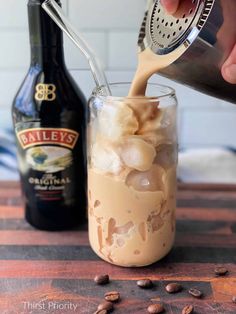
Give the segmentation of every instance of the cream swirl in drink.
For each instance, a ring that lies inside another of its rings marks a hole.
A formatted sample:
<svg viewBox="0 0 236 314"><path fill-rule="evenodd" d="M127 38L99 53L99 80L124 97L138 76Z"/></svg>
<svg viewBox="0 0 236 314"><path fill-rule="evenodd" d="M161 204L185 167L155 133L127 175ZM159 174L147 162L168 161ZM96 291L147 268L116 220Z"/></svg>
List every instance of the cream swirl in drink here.
<svg viewBox="0 0 236 314"><path fill-rule="evenodd" d="M172 90L162 87L152 86L160 96L159 98L137 97L129 98L103 97L98 94L90 99L91 113L89 128L89 166L88 171L89 193L89 235L90 243L94 251L103 259L114 264L122 266L142 266L151 264L165 256L170 250L173 244L175 232L176 183L176 166L177 160L175 111L176 100Z"/></svg>

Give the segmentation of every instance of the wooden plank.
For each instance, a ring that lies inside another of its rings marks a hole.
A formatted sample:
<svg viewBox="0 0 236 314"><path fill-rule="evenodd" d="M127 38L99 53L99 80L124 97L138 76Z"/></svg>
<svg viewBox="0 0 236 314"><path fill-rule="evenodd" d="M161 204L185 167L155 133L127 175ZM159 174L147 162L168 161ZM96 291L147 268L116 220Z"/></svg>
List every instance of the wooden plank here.
<svg viewBox="0 0 236 314"><path fill-rule="evenodd" d="M211 191L216 192L214 191L227 192L235 192L236 190L236 184L226 184L208 183L183 183L179 182L178 185L178 190L181 191L203 191L203 192L207 191Z"/></svg>
<svg viewBox="0 0 236 314"><path fill-rule="evenodd" d="M236 248L236 234L225 235L219 234L211 234L209 237L209 234L194 233L190 234L182 233L177 233L175 242L176 246L181 247L190 247L188 246L197 247L217 247L215 248L223 247L225 248L230 247L234 249Z"/></svg>
<svg viewBox="0 0 236 314"><path fill-rule="evenodd" d="M233 230L234 223L222 221L215 221L217 222L211 221L206 221L186 220L177 220L176 228L177 232L182 233L187 233L191 234L193 233L197 233L210 234L208 235L215 234L228 235L232 234Z"/></svg>
<svg viewBox="0 0 236 314"><path fill-rule="evenodd" d="M204 221L188 220L177 220L177 224L176 228L178 233L191 234L197 233L198 234L210 234L208 235L216 234L225 236L233 234L231 233L236 233L236 223L228 221ZM23 219L0 219L0 231L12 230L13 231L17 230L26 231L36 230L29 224ZM77 228L76 230L87 231L87 225L84 225Z"/></svg>
<svg viewBox="0 0 236 314"><path fill-rule="evenodd" d="M10 245L2 245L0 248L0 260L65 260L98 261L99 259L89 246L59 246L61 245L53 246L49 246L41 245L43 246L34 245L36 246L28 245L24 246ZM199 247L194 247L191 246L187 247L174 247L170 253L162 261L167 264L176 263L213 263L216 261L219 263L235 263L236 261L235 248Z"/></svg>
<svg viewBox="0 0 236 314"><path fill-rule="evenodd" d="M213 292L213 296L215 300L221 300L221 302L229 302L232 300L232 296L236 296L236 280L234 279L228 279L223 278L225 279L220 279L213 282L211 284ZM235 306L235 314L236 312L236 304Z"/></svg>
<svg viewBox="0 0 236 314"><path fill-rule="evenodd" d="M225 198L220 200L216 199L211 199L201 198L197 199L191 198L187 199L183 198L178 198L177 201L177 208L182 207L187 208L185 207L198 208L223 208L236 209L236 199L231 199ZM23 206L23 201L20 197L12 196L4 196L0 197L0 206L5 206L3 205L12 206Z"/></svg>
<svg viewBox="0 0 236 314"><path fill-rule="evenodd" d="M232 208L233 201L236 201L236 185L207 185L209 184L203 185L201 184L197 185L185 184L183 185L179 185L178 195L178 199L183 203L191 199L195 201L202 199L208 200L208 202L217 200L220 201L228 201ZM21 197L21 193L19 183L15 182L0 182L0 196L1 204L11 201L11 204L22 203Z"/></svg>
<svg viewBox="0 0 236 314"><path fill-rule="evenodd" d="M236 185L234 184L222 184L202 183L196 183L198 184L190 183L183 183L179 182L178 184L178 188L180 191L185 190L189 191L193 190L204 191L208 190L209 191L224 191L228 192L230 191L235 192L236 190ZM10 188L19 189L20 187L20 183L17 181L0 181L0 189L6 189Z"/></svg>
<svg viewBox="0 0 236 314"><path fill-rule="evenodd" d="M6 196L1 196L0 199L0 206L2 205L17 206L21 206L23 202L21 198L17 196L5 195Z"/></svg>
<svg viewBox="0 0 236 314"><path fill-rule="evenodd" d="M178 207L184 207L201 208L199 207L208 208L230 208L235 209L236 207L236 197L232 197L224 195L225 196L220 199L216 198L207 198L205 194L204 196L203 194L201 198L194 198L191 194L187 197L182 198L181 195L178 198L177 203ZM23 201L21 197L16 195L15 196L10 193L7 195L1 195L0 198L0 206L4 205L15 206L21 206L23 205Z"/></svg>
<svg viewBox="0 0 236 314"><path fill-rule="evenodd" d="M97 287L92 280L60 280L48 280L32 282L32 280L20 280L22 281L11 280L8 282L0 281L3 287L5 292L0 302L0 310L2 305L6 303L15 293L17 296L14 305L16 303L20 305L19 310L21 306L27 307L27 303L22 304L24 300L28 300L28 302L32 304L44 299L45 303L53 301L56 302L62 302L65 300L70 300L80 305L77 310L85 308L88 314L95 311L97 306L103 299L104 293L108 291L108 286ZM114 281L109 285L109 289L120 291L122 300L119 304L116 305L117 311L128 313L136 313L131 311L136 309L144 311L151 302L151 299L158 297L160 299L166 304L166 308L172 309L172 301L174 305L173 310L176 306L176 303L191 303L196 301L186 292L192 286L192 282L184 282L182 283L185 289L180 293L171 296L171 302L169 301L170 297L165 291L164 287L169 282L157 282L153 289L144 291L137 287L135 281ZM205 302L210 302L212 293L210 284L203 282L195 282L194 285L199 289L205 292L205 299L197 302L200 305ZM87 305L83 306L85 301L87 301ZM45 300L45 295L47 296Z"/></svg>
<svg viewBox="0 0 236 314"><path fill-rule="evenodd" d="M18 219L13 218L9 219L0 219L0 230L37 230L32 226L24 219ZM87 224L84 224L79 226L74 230L80 230L82 231L87 230Z"/></svg>
<svg viewBox="0 0 236 314"><path fill-rule="evenodd" d="M178 190L177 193L178 198L183 199L199 199L197 198L213 200L216 199L220 200L221 199L226 199L235 200L236 198L236 189L233 191L211 190L205 189L207 190L191 190L188 189L184 190Z"/></svg>
<svg viewBox="0 0 236 314"><path fill-rule="evenodd" d="M236 205L235 208L231 209L227 208L207 208L203 207L195 208L188 207L182 208L184 207L178 207L176 213L177 219L182 220L188 220L209 221L214 221L212 222L219 221L223 221L236 222Z"/></svg>
<svg viewBox="0 0 236 314"><path fill-rule="evenodd" d="M205 197L197 199L191 198L178 198L177 202L177 206L180 207L188 207L197 208L201 207L206 208L230 208L235 209L236 207L236 198L231 199L226 197L219 200L220 199L207 199ZM0 206L2 205L17 206L23 206L23 202L21 198L21 197L14 196L10 195L9 196L5 195L7 196L1 196L0 199Z"/></svg>
<svg viewBox="0 0 236 314"><path fill-rule="evenodd" d="M21 195L21 190L17 188L9 188L11 187L4 189L0 189L0 198L4 198L19 197L20 199Z"/></svg>
<svg viewBox="0 0 236 314"><path fill-rule="evenodd" d="M57 232L50 232L35 230L8 230L0 231L0 245L24 245L22 246L31 245L62 245L66 246L77 245L82 245L89 246L88 235L88 231L79 231Z"/></svg>
<svg viewBox="0 0 236 314"><path fill-rule="evenodd" d="M226 207L230 208L235 208L236 206L236 189L233 193L233 191L226 192L228 191L212 191L204 190L206 191L190 190L186 190L184 191L178 191L177 196L178 200L180 200L180 203L187 203L187 201L198 202L202 201L201 202L205 200L207 204L208 202L213 208L212 204L216 204L215 208L220 208L220 207L224 208ZM206 207L206 205L201 206L201 205L197 207ZM220 204L224 204L224 201L227 205L226 206ZM186 205L182 206L186 208ZM228 205L230 203L230 207ZM192 207L191 205L188 207Z"/></svg>
<svg viewBox="0 0 236 314"><path fill-rule="evenodd" d="M24 210L22 206L8 206L0 205L0 219L4 219L17 218L19 219L24 217Z"/></svg>
<svg viewBox="0 0 236 314"><path fill-rule="evenodd" d="M12 189L20 189L20 183L17 181L0 181L0 189L7 189L11 188Z"/></svg>
<svg viewBox="0 0 236 314"><path fill-rule="evenodd" d="M99 286L94 283L93 278L89 279L58 279L34 279L36 280L28 279L0 279L1 289L5 292L5 295L15 293L27 292L31 288L39 288L39 292L42 286L48 290L49 290L49 296L52 290L63 290L63 297L66 295L74 295L78 297L85 297L94 298L99 297L99 300L103 298L105 292L109 291L109 289L120 291L123 302L126 298L132 294L133 299L145 300L149 300L153 298L157 298L157 294L162 301L170 299L170 295L166 292L165 287L171 281L157 281L153 280L153 285L152 289L140 289L136 284L136 280L112 280L109 285ZM202 281L176 281L181 284L183 288L181 292L172 296L172 301L190 300L194 299L188 294L188 290L193 287L200 290L204 293L204 300L210 299L212 295L211 283Z"/></svg>
<svg viewBox="0 0 236 314"><path fill-rule="evenodd" d="M36 230L0 230L0 245L24 245L22 246L31 245L56 245L73 246L71 245L88 246L89 244L88 235L87 231L54 232L48 232ZM208 234L194 233L190 236L185 233L177 233L176 238L175 245L178 247L213 247L217 248L221 247L226 248L236 248L236 234L231 235L224 235L212 234L210 237Z"/></svg>
<svg viewBox="0 0 236 314"><path fill-rule="evenodd" d="M184 207L178 207L177 210L176 215L177 213L177 218L181 220L187 220L222 221L236 221L236 207L232 209L226 208L206 208L202 207L198 208ZM6 219L15 218L19 219L24 217L24 208L21 206L7 206L1 205L0 208L0 219Z"/></svg>
<svg viewBox="0 0 236 314"><path fill-rule="evenodd" d="M187 304L193 304L195 308L195 312L203 314L215 313L216 309L219 313L224 313L231 314L234 307L232 303L221 304L221 299L217 299L217 303L213 300L211 287L208 283L202 282L194 282L195 287L202 290L205 294L204 299L198 300L191 297L187 292L188 288L193 287L193 282L181 282L184 287L182 292L171 296L165 292L164 287L168 282L157 282L153 289L149 290L145 290L139 289L134 281L113 281L107 286L96 286L92 280L65 280L61 279L49 280L32 280L28 279L18 280L13 279L11 280L0 280L1 287L4 289L0 301L0 310L2 311L6 309L20 313L24 310L34 313L41 312L35 309L32 311L32 306L37 307L40 301L44 305L44 309L43 313L60 313L55 310L56 305L61 304L65 306L70 303L75 305L76 309L75 313L93 313L96 309L97 305L103 300L104 293L111 290L118 290L121 294L121 302L115 305L115 313L138 314L145 313L148 305L156 301L150 301L155 299L163 302L167 313L181 313L182 308ZM73 312L65 308L63 314ZM220 312L223 310L228 312ZM11 301L14 297L14 302Z"/></svg>
<svg viewBox="0 0 236 314"><path fill-rule="evenodd" d="M219 198L217 199L228 197L226 198L235 199L236 197L236 185L228 185L206 184L198 184L194 185L190 184L178 184L178 198L182 198L184 199L188 198L192 198L205 197L206 199ZM0 196L4 196L8 195L12 197L16 196L21 197L20 184L17 182L10 182L0 181Z"/></svg>
<svg viewBox="0 0 236 314"><path fill-rule="evenodd" d="M9 219L0 219L0 230L34 230L34 226L33 228L25 219L18 219L13 218Z"/></svg>
<svg viewBox="0 0 236 314"><path fill-rule="evenodd" d="M22 199L22 195L20 187L20 184L17 182L10 182L0 181L0 206L2 205L17 206L22 205L23 200Z"/></svg>
<svg viewBox="0 0 236 314"><path fill-rule="evenodd" d="M17 305L8 299L7 305L2 308L3 314L30 314L42 314L40 313L49 314L70 314L74 313L79 314L95 313L98 305L101 301L101 298L97 299L82 298L72 299L67 296L63 298L58 299L59 292L54 292L53 295L56 301L53 299L48 299L43 303L45 307L43 309L39 307L34 309L30 308L23 312L23 304L19 305L19 302ZM195 309L194 313L205 314L235 314L235 305L231 303L224 304L213 301L206 301L202 300L201 302L194 300L193 299L192 303ZM115 305L115 309L114 313L119 314L140 314L147 313L147 307L152 303L149 301L144 301L130 299L125 302L121 302ZM164 303L165 313L177 314L181 313L184 306L190 302L188 301L175 301L170 300ZM37 300L39 303L39 297L36 301L31 303L31 306L37 306ZM77 308L65 309L62 305L69 307L74 305ZM60 306L62 306L61 309L55 309ZM21 301L18 297L17 300Z"/></svg>
<svg viewBox="0 0 236 314"><path fill-rule="evenodd" d="M218 277L215 277L214 271L216 264L214 263L176 263L168 264L163 261L152 265L148 267L136 268L124 268L115 266L100 260L95 261L77 260L78 261L65 260L61 261L39 260L32 261L26 260L0 260L0 278L42 278L55 279L59 278L64 279L91 279L98 274L102 274L106 273L110 275L111 280L136 280L147 277L154 280L205 281L210 282L218 280ZM236 280L236 265L231 263L225 264L225 267L230 271L226 278L230 278L232 280Z"/></svg>
<svg viewBox="0 0 236 314"><path fill-rule="evenodd" d="M202 197L196 198L192 197L186 198L181 198L181 197L177 199L177 206L180 207L203 208L210 208L208 209L217 208L228 208L235 209L236 207L236 197L234 198L229 198L225 196L223 199L223 197L220 199L217 198L209 199L202 195Z"/></svg>

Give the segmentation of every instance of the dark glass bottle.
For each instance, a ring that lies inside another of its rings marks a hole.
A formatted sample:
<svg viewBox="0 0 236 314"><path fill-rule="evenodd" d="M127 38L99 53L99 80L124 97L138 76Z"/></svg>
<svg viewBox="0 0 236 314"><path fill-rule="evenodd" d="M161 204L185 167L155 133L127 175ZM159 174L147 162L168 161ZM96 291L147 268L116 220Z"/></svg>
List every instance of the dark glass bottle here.
<svg viewBox="0 0 236 314"><path fill-rule="evenodd" d="M86 101L82 93L73 80L65 66L64 58L62 32L41 7L43 0L29 0L28 7L31 53L31 64L28 72L14 100L12 113L17 142L19 167L20 171L22 189L25 202L25 214L28 222L39 229L50 230L65 230L76 226L84 222L86 215L86 193L87 189L86 162Z"/></svg>

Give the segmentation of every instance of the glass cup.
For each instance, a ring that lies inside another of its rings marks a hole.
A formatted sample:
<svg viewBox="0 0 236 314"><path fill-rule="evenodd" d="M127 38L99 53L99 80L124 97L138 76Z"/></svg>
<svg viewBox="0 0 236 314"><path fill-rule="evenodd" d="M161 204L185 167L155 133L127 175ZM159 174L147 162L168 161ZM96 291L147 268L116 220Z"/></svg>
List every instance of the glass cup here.
<svg viewBox="0 0 236 314"><path fill-rule="evenodd" d="M154 84L148 84L147 91L148 97L126 97L130 87L130 83L109 84L113 96L104 96L102 88L94 90L89 102L90 112L88 131L88 184L89 206L88 214L89 224L89 238L91 246L95 253L106 261L119 266L134 267L150 265L164 257L172 248L175 236L176 182L177 150L176 112L177 101L174 90L170 87Z"/></svg>

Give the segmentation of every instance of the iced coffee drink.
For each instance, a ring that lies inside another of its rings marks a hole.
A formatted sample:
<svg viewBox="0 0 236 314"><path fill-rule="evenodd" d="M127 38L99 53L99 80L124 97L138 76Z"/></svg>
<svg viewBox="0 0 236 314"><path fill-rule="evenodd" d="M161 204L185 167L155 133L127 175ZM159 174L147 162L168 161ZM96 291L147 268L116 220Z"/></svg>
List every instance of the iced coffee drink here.
<svg viewBox="0 0 236 314"><path fill-rule="evenodd" d="M122 266L143 266L151 264L159 260L169 252L173 245L175 234L176 182L177 147L176 130L176 98L173 90L167 87L149 84L146 94L150 97L121 97L128 94L129 84L111 85L113 97L102 95L102 90L96 90L90 100L90 116L88 138L88 155L89 237L92 248L101 258L111 263Z"/></svg>

